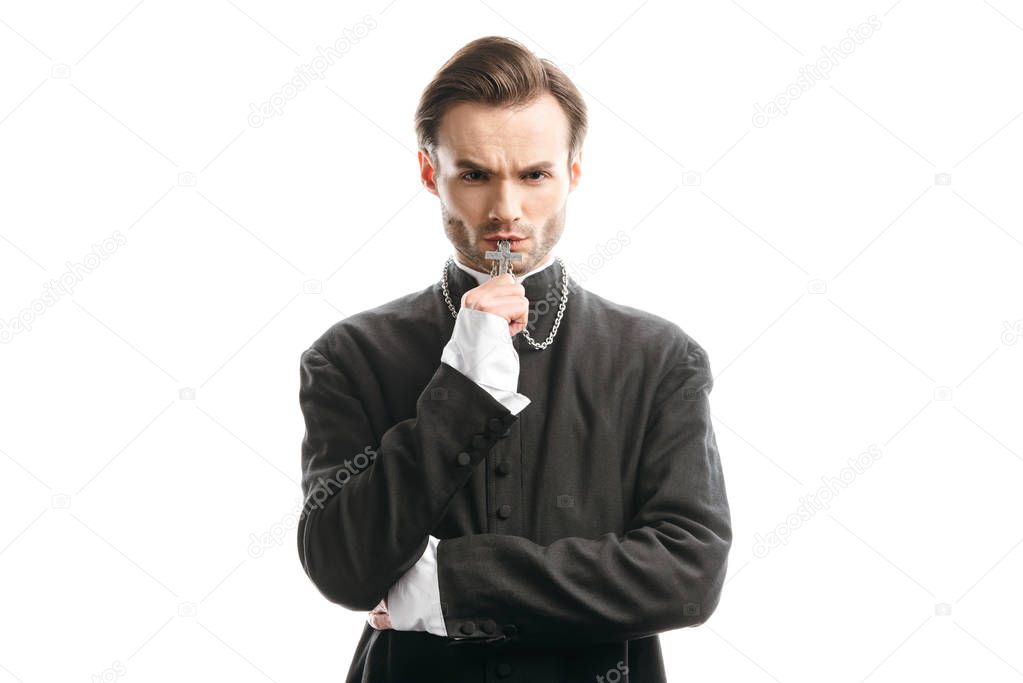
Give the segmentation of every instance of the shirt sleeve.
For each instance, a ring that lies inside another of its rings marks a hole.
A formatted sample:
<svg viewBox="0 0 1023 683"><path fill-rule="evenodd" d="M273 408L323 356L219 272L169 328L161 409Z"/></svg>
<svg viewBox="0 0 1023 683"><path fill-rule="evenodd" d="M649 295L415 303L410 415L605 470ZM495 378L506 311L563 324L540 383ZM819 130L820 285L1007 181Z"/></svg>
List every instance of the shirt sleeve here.
<svg viewBox="0 0 1023 683"><path fill-rule="evenodd" d="M442 351L441 361L457 369L475 382L508 409L515 416L531 402L529 398L517 392L519 373L519 358L508 332L508 323L503 317L493 313L469 308L464 305L465 295L463 295L461 307L457 315L451 338Z"/></svg>
<svg viewBox="0 0 1023 683"><path fill-rule="evenodd" d="M446 539L439 545L437 563L441 601L448 631L491 640L515 639L521 642L567 644L631 640L705 622L717 606L726 573L732 531L722 469L711 421L709 394L713 384L707 353L690 338L679 358L663 378L653 397L654 408L646 426L636 485L636 510L624 534L607 533L594 537L563 537L543 546L519 536L487 533ZM502 635L488 639L496 624L503 630Z"/></svg>
<svg viewBox="0 0 1023 683"><path fill-rule="evenodd" d="M436 559L439 539L430 534L428 544L421 558L390 588L387 598L387 606L392 628L396 630L411 631L424 631L441 636L448 636L441 608Z"/></svg>

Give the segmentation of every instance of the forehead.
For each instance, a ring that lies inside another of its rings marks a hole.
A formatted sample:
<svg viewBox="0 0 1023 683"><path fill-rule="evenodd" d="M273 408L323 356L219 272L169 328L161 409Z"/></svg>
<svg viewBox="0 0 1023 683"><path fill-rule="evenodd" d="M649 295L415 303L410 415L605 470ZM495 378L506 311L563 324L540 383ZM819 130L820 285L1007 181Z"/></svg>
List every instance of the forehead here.
<svg viewBox="0 0 1023 683"><path fill-rule="evenodd" d="M438 153L445 157L458 158L468 155L489 155L497 157L542 156L567 155L568 137L568 120L556 98L546 93L525 107L514 108L464 102L459 102L447 108L438 130Z"/></svg>

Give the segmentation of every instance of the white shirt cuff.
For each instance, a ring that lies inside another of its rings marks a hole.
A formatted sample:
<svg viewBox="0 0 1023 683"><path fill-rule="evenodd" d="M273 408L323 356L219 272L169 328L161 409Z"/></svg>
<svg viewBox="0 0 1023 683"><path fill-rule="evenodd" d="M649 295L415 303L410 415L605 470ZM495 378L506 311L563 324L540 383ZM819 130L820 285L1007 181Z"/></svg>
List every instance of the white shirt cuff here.
<svg viewBox="0 0 1023 683"><path fill-rule="evenodd" d="M529 398L517 392L519 372L519 357L508 331L508 323L501 315L465 307L463 294L461 307L457 315L451 338L443 350L441 361L460 371L495 398L513 414L517 414L531 402Z"/></svg>
<svg viewBox="0 0 1023 683"><path fill-rule="evenodd" d="M395 582L388 592L387 607L392 628L396 630L409 631L426 631L435 635L448 636L440 603L439 577L437 570L437 547L439 539L430 535L428 544L421 558Z"/></svg>

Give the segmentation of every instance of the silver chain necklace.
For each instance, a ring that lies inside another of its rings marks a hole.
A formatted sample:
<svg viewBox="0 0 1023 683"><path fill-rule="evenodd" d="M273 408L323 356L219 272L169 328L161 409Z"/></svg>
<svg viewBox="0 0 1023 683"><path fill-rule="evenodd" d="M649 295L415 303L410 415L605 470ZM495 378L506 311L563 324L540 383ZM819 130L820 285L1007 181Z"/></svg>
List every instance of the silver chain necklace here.
<svg viewBox="0 0 1023 683"><path fill-rule="evenodd" d="M531 346L541 351L551 344L557 333L566 306L568 295L568 278L567 269L559 255L556 259L562 268L562 294L559 309L551 332L545 341L541 343L536 342L530 335L527 329L523 328L521 332ZM454 263L454 258L450 255L444 265L442 276L442 289L445 301L453 317L457 320L457 312L452 303L449 291L447 274L449 265ZM496 263L491 270L492 277L498 273Z"/></svg>

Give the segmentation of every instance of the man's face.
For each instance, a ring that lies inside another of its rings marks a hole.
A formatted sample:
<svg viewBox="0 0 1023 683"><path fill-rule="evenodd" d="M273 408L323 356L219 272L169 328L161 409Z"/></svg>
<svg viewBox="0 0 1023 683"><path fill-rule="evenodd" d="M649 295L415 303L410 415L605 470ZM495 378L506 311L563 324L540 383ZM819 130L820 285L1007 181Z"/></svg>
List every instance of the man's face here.
<svg viewBox="0 0 1023 683"><path fill-rule="evenodd" d="M511 252L523 254L523 261L510 263L515 274L524 273L544 263L563 232L568 194L578 184L582 151L568 164L568 120L556 99L547 92L530 105L519 109L458 102L445 112L438 131L435 158L431 160L421 149L419 156L422 180L426 187L440 198L445 232L462 264L489 273L495 261L485 259L484 252L497 250L497 235L511 235Z"/></svg>

